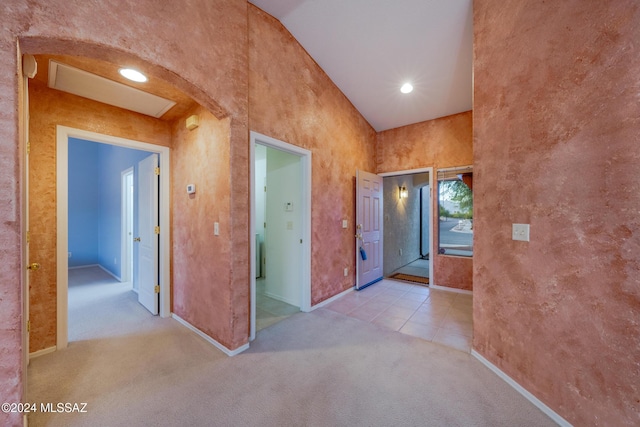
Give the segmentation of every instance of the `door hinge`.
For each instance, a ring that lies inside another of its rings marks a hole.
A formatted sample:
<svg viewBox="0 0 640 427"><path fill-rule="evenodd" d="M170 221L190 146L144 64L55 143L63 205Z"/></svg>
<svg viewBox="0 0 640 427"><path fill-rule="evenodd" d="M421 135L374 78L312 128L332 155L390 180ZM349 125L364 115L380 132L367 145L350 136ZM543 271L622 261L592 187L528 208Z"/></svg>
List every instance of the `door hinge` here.
<svg viewBox="0 0 640 427"><path fill-rule="evenodd" d="M160 287L159 285L155 285L154 287L154 291L155 293L159 293L160 291Z"/></svg>
<svg viewBox="0 0 640 427"><path fill-rule="evenodd" d="M30 242L30 231L27 231L26 234L26 241L28 245Z"/></svg>
<svg viewBox="0 0 640 427"><path fill-rule="evenodd" d="M28 156L30 153L30 148L31 146L30 142L27 142L26 147L26 151Z"/></svg>
<svg viewBox="0 0 640 427"><path fill-rule="evenodd" d="M160 174L160 167L155 167L154 171L155 175L159 176Z"/></svg>
<svg viewBox="0 0 640 427"><path fill-rule="evenodd" d="M264 223L264 228L268 227L267 226L267 224L265 221Z"/></svg>
<svg viewBox="0 0 640 427"><path fill-rule="evenodd" d="M264 188L264 192L267 192L267 188L265 184Z"/></svg>
<svg viewBox="0 0 640 427"><path fill-rule="evenodd" d="M155 226L154 229L154 233L156 234L160 234L160 228L159 226Z"/></svg>
<svg viewBox="0 0 640 427"><path fill-rule="evenodd" d="M30 331L30 320L28 320L27 323L26 327L27 329L28 334Z"/></svg>

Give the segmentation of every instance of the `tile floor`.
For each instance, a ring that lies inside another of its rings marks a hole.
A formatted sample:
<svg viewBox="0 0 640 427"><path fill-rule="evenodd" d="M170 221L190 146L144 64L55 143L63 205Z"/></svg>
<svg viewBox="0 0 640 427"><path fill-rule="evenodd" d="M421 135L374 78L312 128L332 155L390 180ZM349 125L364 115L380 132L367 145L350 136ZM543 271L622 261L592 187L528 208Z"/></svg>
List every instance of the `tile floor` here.
<svg viewBox="0 0 640 427"><path fill-rule="evenodd" d="M385 279L362 290L352 292L326 306L328 309L390 329L467 352L471 351L473 325L472 320L472 295L432 289L419 285Z"/></svg>
<svg viewBox="0 0 640 427"><path fill-rule="evenodd" d="M300 311L299 307L294 306L275 299L270 297L265 294L265 288L264 279L256 279L256 331L263 329L276 323L295 313Z"/></svg>

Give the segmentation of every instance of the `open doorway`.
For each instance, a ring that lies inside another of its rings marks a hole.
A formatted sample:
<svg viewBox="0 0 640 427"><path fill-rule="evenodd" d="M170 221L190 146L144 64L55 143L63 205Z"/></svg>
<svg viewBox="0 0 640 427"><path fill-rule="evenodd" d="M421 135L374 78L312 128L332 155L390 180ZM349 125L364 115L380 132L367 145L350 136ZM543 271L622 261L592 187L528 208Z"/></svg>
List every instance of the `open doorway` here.
<svg viewBox="0 0 640 427"><path fill-rule="evenodd" d="M129 257L126 253L127 242L120 242L123 235L121 220L127 213L121 206L121 201L129 199L135 213L141 208L139 199L121 193L128 186L136 187L140 181L140 166L152 156L160 160L161 169L169 170L168 148L146 143L64 127L58 125L57 140L57 216L58 278L57 297L58 305L57 348L65 348L69 340L69 322L75 318L70 315L70 288L90 282L94 284L107 283L119 286L111 286L106 295L114 296L113 292L126 292L135 288L140 293L139 273L139 249L134 246L131 250L133 265L129 283L123 280L125 273L122 267ZM152 236L158 241L157 260L154 273L159 284L155 315L159 311L162 317L169 316L169 249L168 232ZM168 188L169 178L168 173L159 175L159 191L154 198L162 202L146 209L160 215L156 223L168 230ZM133 234L140 234L142 228L133 215ZM80 301L88 301L96 295L94 287L94 294L79 293ZM128 171L133 167L133 176L128 180Z"/></svg>
<svg viewBox="0 0 640 427"><path fill-rule="evenodd" d="M251 225L251 257L252 261L251 288L251 340L253 340L257 331L271 325L296 312L310 310L310 197L311 153L298 147L252 132L251 137L252 214Z"/></svg>
<svg viewBox="0 0 640 427"><path fill-rule="evenodd" d="M433 180L431 168L385 174L383 179L384 199L384 256L383 271L385 277L392 277L427 286L430 279L433 266L432 255L432 196Z"/></svg>

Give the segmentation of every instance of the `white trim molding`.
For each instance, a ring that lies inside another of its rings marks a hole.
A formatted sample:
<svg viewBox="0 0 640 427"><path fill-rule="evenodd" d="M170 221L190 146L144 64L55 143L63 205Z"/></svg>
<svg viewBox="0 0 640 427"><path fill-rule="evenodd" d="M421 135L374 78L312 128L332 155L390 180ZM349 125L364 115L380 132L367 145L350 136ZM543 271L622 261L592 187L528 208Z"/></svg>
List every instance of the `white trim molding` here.
<svg viewBox="0 0 640 427"><path fill-rule="evenodd" d="M223 352L227 355L231 357L241 353L250 348L248 343L234 350L231 350L191 324L176 314L172 313L171 317L179 323L196 334L215 347Z"/></svg>
<svg viewBox="0 0 640 427"><path fill-rule="evenodd" d="M312 152L304 148L296 146L256 132L250 131L250 243L251 276L250 289L250 327L249 340L254 341L256 334L256 264L255 224L256 218L255 195L255 148L256 144L280 150L300 157L302 169L301 173L302 183L302 268L301 301L293 305L300 307L301 312L308 312L312 310L311 305L311 238L312 162Z"/></svg>
<svg viewBox="0 0 640 427"><path fill-rule="evenodd" d="M356 287L352 287L344 291L317 304L312 306L309 311L312 311L321 308L342 297L354 291Z"/></svg>
<svg viewBox="0 0 640 427"><path fill-rule="evenodd" d="M501 370L490 362L475 350L471 350L471 355L473 356L494 373L508 384L529 401L549 417L561 427L572 427L572 425L532 394Z"/></svg>
<svg viewBox="0 0 640 427"><path fill-rule="evenodd" d="M429 284L428 286L433 289L434 289L455 293L457 293L471 295L474 293L472 291L455 288L449 287L433 284Z"/></svg>
<svg viewBox="0 0 640 427"><path fill-rule="evenodd" d="M29 354L29 360L31 360L44 355L55 352L57 350L56 346L52 346L38 351L33 352Z"/></svg>

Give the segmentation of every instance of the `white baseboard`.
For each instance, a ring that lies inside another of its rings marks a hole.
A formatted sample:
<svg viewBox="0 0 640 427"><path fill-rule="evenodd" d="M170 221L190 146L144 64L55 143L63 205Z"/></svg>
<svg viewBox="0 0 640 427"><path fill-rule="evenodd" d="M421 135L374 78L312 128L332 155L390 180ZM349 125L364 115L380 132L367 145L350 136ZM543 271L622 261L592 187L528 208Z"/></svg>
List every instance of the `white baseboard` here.
<svg viewBox="0 0 640 427"><path fill-rule="evenodd" d="M472 349L471 354L473 356L523 396L560 426L563 427L572 427L572 425L523 387L476 351Z"/></svg>
<svg viewBox="0 0 640 427"><path fill-rule="evenodd" d="M317 304L312 306L309 311L309 312L317 309L329 304L334 301L346 295L351 292L353 292L355 288L353 287L344 291Z"/></svg>
<svg viewBox="0 0 640 427"><path fill-rule="evenodd" d="M86 268L99 267L99 265L97 264L91 264L87 265L83 265L79 266L68 267L68 270L82 269Z"/></svg>
<svg viewBox="0 0 640 427"><path fill-rule="evenodd" d="M457 293L471 295L474 293L472 291L460 289L433 284L429 284L428 286L433 289L441 290L454 293Z"/></svg>
<svg viewBox="0 0 640 427"><path fill-rule="evenodd" d="M107 273L113 277L120 282L122 282L121 278L117 276L106 268L101 265L98 265L99 269L100 268Z"/></svg>
<svg viewBox="0 0 640 427"><path fill-rule="evenodd" d="M265 291L264 295L271 298L287 304L292 305L296 307L300 305L300 301L296 301L290 300L281 296L268 292Z"/></svg>
<svg viewBox="0 0 640 427"><path fill-rule="evenodd" d="M57 350L56 346L54 346L33 352L29 354L29 360L51 353L55 352Z"/></svg>
<svg viewBox="0 0 640 427"><path fill-rule="evenodd" d="M120 282L122 282L121 278L117 276L106 268L99 264L91 264L87 265L77 266L72 267L68 267L68 270L72 270L90 268L97 267L101 269L113 277Z"/></svg>
<svg viewBox="0 0 640 427"><path fill-rule="evenodd" d="M176 314L172 312L171 317L187 328L194 332L198 335L217 348L229 356L234 356L250 348L248 343L234 350L231 350L206 334Z"/></svg>

